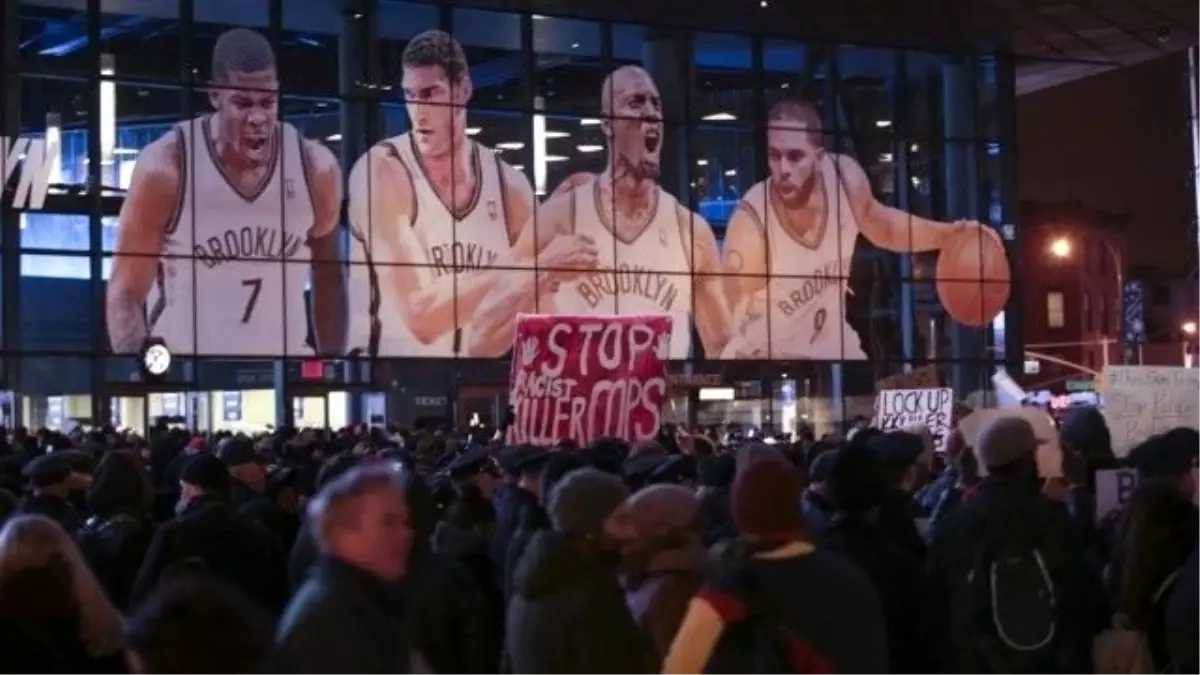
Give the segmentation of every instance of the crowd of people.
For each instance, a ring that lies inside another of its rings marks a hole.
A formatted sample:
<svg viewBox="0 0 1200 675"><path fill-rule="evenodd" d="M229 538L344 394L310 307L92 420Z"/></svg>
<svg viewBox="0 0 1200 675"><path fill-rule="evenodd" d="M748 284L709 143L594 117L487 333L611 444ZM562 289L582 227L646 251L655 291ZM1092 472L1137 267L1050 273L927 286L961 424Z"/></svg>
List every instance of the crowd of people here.
<svg viewBox="0 0 1200 675"><path fill-rule="evenodd" d="M0 663L6 672L636 673L765 672L1198 672L1197 582L1196 430L1180 428L1146 440L1118 463L1102 415L1092 407L1072 410L1060 427L1064 478L1039 478L1035 456L1041 441L1023 418L999 417L970 444L955 430L940 453L924 427L885 434L862 423L843 436L769 443L710 428L691 434L667 427L655 442L633 447L621 440L506 447L486 434L427 430L409 433L364 426L337 430L279 430L256 437L158 427L144 438L110 429L0 432ZM1138 487L1124 506L1097 517L1096 475L1123 463L1137 469Z"/></svg>

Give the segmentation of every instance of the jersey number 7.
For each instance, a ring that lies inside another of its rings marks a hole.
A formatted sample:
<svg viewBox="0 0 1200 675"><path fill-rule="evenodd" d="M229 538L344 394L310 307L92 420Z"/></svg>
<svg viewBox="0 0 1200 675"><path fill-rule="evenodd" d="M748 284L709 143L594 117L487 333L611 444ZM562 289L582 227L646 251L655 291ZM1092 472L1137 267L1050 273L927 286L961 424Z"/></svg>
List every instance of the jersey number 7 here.
<svg viewBox="0 0 1200 675"><path fill-rule="evenodd" d="M242 281L243 286L248 288L249 292L242 318L241 323L245 324L249 323L255 308L261 291L262 283L262 277L258 278L246 279Z"/></svg>

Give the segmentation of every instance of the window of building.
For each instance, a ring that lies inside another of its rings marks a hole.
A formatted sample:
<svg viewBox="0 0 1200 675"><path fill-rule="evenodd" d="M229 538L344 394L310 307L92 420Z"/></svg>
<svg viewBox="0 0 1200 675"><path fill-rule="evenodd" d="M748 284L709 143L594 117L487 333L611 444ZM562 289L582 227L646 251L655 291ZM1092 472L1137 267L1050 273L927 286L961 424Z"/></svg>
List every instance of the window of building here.
<svg viewBox="0 0 1200 675"><path fill-rule="evenodd" d="M1065 327L1065 304L1063 292L1051 291L1046 294L1047 322L1048 327L1054 329Z"/></svg>

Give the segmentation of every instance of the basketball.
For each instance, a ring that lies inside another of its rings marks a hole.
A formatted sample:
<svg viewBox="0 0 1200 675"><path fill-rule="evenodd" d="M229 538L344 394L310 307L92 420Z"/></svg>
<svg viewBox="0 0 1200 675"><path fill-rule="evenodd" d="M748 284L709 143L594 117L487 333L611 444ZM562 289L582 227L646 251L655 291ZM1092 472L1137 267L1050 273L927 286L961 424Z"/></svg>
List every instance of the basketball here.
<svg viewBox="0 0 1200 675"><path fill-rule="evenodd" d="M965 228L953 234L939 252L936 267L937 292L942 305L950 316L960 324L979 327L988 324L1006 305L1010 292L1011 272L1003 246L998 236L978 232L972 228Z"/></svg>

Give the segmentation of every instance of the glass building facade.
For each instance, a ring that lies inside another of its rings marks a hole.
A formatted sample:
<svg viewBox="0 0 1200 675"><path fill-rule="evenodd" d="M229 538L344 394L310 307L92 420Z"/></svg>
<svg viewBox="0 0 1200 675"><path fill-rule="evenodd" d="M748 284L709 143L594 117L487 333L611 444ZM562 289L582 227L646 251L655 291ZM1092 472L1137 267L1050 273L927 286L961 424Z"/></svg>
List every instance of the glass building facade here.
<svg viewBox="0 0 1200 675"><path fill-rule="evenodd" d="M996 367L1021 361L1015 284L1014 59L991 50L954 53L748 34L621 20L524 13L450 2L297 0L22 0L5 6L2 131L5 189L0 215L3 384L8 424L62 426L72 419L144 429L156 416L179 417L202 429L446 419L459 423L496 422L504 411L512 321L517 313L610 314L665 312L673 315L671 418L692 423L734 422L788 431L805 419L822 434L870 412L879 381L914 371L933 372L962 399L987 388ZM147 335L164 338L176 357L165 383L142 383L132 346ZM570 263L571 246L592 249L586 271Z"/></svg>

